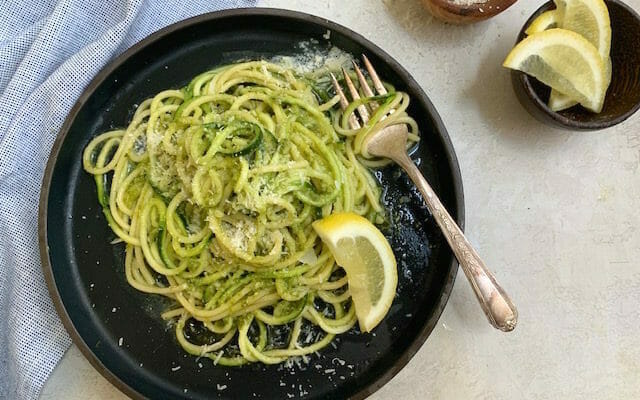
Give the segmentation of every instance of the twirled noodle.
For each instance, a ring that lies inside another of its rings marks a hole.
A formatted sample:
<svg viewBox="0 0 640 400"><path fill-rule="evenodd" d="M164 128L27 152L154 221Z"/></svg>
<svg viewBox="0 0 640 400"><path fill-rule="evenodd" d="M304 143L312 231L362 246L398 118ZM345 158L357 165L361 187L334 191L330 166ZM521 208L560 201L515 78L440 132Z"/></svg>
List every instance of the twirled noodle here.
<svg viewBox="0 0 640 400"><path fill-rule="evenodd" d="M410 97L389 87L390 95L375 98L371 121L359 130L348 129L347 115L336 108L337 97L330 97L327 77L312 73L305 75L272 63L256 61L224 66L197 76L181 90L165 90L140 104L126 129L105 132L87 144L83 157L84 168L95 177L98 198L111 229L126 245L125 270L127 281L139 291L164 295L176 301L176 307L162 314L165 319L177 319L175 325L177 341L190 354L208 357L223 365L238 365L248 362L279 363L290 357L313 353L330 343L334 336L350 329L357 320L344 273L313 231L312 222L335 211L352 211L380 224L384 219L379 186L366 167L383 165L385 161L369 158L362 147L368 133L398 122L409 124L412 141L417 140L417 125L405 112ZM371 98L352 104L346 112L352 112L359 103L371 106Z"/></svg>

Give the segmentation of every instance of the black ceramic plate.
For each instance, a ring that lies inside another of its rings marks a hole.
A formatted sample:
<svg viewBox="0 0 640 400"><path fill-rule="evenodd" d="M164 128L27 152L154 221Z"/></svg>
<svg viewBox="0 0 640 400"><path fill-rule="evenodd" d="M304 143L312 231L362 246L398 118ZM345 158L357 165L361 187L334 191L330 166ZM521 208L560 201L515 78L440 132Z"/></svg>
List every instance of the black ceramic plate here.
<svg viewBox="0 0 640 400"><path fill-rule="evenodd" d="M173 399L183 397L196 399L215 398L244 399L255 398L363 398L372 393L394 376L418 350L434 327L446 303L456 274L457 266L445 241L412 185L396 166L378 172L392 223L386 232L399 262L399 286L396 298L388 315L372 334L362 334L353 329L304 364L290 368L257 364L234 368L215 366L211 361L186 355L176 341L173 331L158 315L169 305L162 297L139 293L126 283L123 268L123 246L109 244L114 237L100 211L92 179L82 168L81 153L90 139L106 129L127 125L136 104L165 88L176 88L187 83L194 75L218 65L245 59L298 54L297 43L315 38L319 47L330 45L323 36L329 29L331 43L356 57L363 53L369 57L382 77L410 95L413 101L409 113L418 121L423 138L414 155L425 175L460 225L463 221L463 193L457 161L445 129L434 107L418 85L399 64L383 51L356 33L323 19L295 12L269 9L244 9L208 14L181 22L153 34L112 62L93 80L69 115L55 143L46 170L40 201L40 246L45 277L58 312L75 343L98 371L124 392L134 398Z"/></svg>

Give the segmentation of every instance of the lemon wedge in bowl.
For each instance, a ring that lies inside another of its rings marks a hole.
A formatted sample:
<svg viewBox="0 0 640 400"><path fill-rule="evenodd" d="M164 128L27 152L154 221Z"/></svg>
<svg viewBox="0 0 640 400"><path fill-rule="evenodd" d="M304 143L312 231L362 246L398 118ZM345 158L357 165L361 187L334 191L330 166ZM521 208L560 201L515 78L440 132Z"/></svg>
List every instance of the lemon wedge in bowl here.
<svg viewBox="0 0 640 400"><path fill-rule="evenodd" d="M563 3L564 12L559 27L575 32L583 36L597 48L601 55L608 57L610 52L612 32L609 13L606 5L603 0L557 0L556 3Z"/></svg>
<svg viewBox="0 0 640 400"><path fill-rule="evenodd" d="M328 246L336 261L346 272L349 288L354 304L361 331L369 332L378 325L388 312L395 296L397 284L397 266L395 257L389 243L380 231L368 219L353 213L336 213L314 222L313 227L324 243Z"/></svg>
<svg viewBox="0 0 640 400"><path fill-rule="evenodd" d="M559 10L556 9L545 12L539 15L528 27L525 32L528 35L532 35L536 33L542 32L548 29L557 28L559 27L559 22L561 18Z"/></svg>
<svg viewBox="0 0 640 400"><path fill-rule="evenodd" d="M541 82L577 101L586 108L598 114L602 109L608 84L607 74L605 64L597 49L589 41L579 34L568 30L554 28L529 36L515 46L506 59L503 65L508 68L519 70L537 78Z"/></svg>
<svg viewBox="0 0 640 400"><path fill-rule="evenodd" d="M611 37L612 36L610 18L607 7L603 0L556 0L557 10L554 10L559 18L558 27L578 33L594 45L602 57L606 67L607 87L611 80L611 63L610 59ZM559 111L570 107L576 104L576 101L565 95L552 89L549 100L549 107L554 111Z"/></svg>

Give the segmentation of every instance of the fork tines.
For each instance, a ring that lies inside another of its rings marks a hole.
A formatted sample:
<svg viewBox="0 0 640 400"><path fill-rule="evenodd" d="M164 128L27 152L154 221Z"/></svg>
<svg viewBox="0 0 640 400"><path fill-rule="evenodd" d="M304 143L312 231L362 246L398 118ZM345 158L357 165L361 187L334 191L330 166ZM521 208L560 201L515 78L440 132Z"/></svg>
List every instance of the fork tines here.
<svg viewBox="0 0 640 400"><path fill-rule="evenodd" d="M379 78L377 73L366 56L362 54L363 62L376 91L380 95L384 95L388 92ZM362 71L355 61L353 61L354 69L363 94L367 97L373 97L375 94L369 85ZM361 98L359 93L347 71L343 68L342 70L345 83L353 101L359 100ZM347 108L350 103L344 92L340 86L335 76L331 73L332 82L335 90L340 99L340 105L343 111ZM361 121L365 124L369 121L370 115L366 105L362 104L356 107L357 113ZM359 129L361 126L354 112L349 117L349 125L351 129ZM369 105L373 111L379 106L374 102L368 102Z"/></svg>
<svg viewBox="0 0 640 400"><path fill-rule="evenodd" d="M336 92L340 99L340 105L343 111L348 107L349 102L345 95L336 78L334 74L330 73L331 77L334 88ZM351 129L360 129L360 125L354 113L349 116L349 124Z"/></svg>

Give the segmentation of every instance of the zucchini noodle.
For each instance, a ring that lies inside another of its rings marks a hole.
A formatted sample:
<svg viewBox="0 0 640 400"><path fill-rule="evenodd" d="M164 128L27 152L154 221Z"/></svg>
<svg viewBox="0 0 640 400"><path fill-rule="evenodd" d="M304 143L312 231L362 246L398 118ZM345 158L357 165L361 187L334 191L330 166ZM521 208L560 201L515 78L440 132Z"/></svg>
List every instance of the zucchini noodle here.
<svg viewBox="0 0 640 400"><path fill-rule="evenodd" d="M390 94L353 103L344 113L339 110L325 70L305 74L262 60L224 66L196 76L187 86L177 90L165 90L140 104L126 129L113 130L97 136L86 146L83 156L84 169L95 177L98 199L109 226L126 247L125 270L127 281L138 291L163 295L174 300L176 305L161 316L175 322L176 339L188 354L212 359L216 364L235 366L249 362L276 363L318 351L355 325L356 317L345 274L312 229L312 222L336 211L353 211L376 223L382 223L386 215L380 203L381 189L367 167L383 166L386 161L369 157L362 147L368 134L393 123L407 123L412 143L418 140L416 122L405 113L410 97L388 85ZM361 103L371 108L371 120L359 130L349 129L347 117Z"/></svg>

